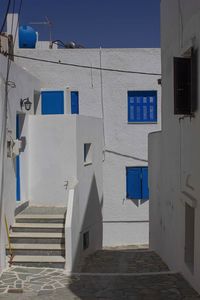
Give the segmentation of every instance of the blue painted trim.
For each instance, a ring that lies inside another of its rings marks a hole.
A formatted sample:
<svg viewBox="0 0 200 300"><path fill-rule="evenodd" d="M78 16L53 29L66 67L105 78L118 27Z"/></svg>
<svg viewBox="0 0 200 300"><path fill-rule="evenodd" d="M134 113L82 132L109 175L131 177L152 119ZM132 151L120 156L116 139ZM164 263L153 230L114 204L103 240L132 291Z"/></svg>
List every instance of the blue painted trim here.
<svg viewBox="0 0 200 300"><path fill-rule="evenodd" d="M21 186L20 181L20 156L17 156L16 159L16 200L19 201L21 200L21 191L20 184ZM19 116L17 113L16 118L16 138L18 139L20 138L19 121Z"/></svg>

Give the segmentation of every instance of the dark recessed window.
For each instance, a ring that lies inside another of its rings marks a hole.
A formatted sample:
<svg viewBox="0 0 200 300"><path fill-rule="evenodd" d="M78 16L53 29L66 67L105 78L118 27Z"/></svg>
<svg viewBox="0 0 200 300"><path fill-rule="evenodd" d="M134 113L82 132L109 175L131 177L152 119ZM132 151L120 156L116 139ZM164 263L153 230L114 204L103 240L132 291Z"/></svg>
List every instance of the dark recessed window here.
<svg viewBox="0 0 200 300"><path fill-rule="evenodd" d="M174 114L181 115L189 115L193 113L197 108L197 51L191 50L191 57L174 57Z"/></svg>
<svg viewBox="0 0 200 300"><path fill-rule="evenodd" d="M84 146L84 165L91 164L92 164L92 144L90 143L85 143Z"/></svg>
<svg viewBox="0 0 200 300"><path fill-rule="evenodd" d="M89 248L89 231L88 231L84 233L83 236L83 250L87 250L85 249Z"/></svg>

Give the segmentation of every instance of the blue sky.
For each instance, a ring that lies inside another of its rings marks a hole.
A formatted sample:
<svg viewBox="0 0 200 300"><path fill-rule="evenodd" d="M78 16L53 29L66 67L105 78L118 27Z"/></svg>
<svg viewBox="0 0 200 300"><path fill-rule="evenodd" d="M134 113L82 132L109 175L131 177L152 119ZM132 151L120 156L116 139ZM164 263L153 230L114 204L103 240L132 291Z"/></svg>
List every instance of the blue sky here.
<svg viewBox="0 0 200 300"><path fill-rule="evenodd" d="M122 48L133 47L160 47L160 0L72 0L23 0L22 10L20 23L28 25L32 21L43 21L47 15L53 24L53 39L59 39L64 42L68 42L72 40L89 48L102 47L118 47ZM48 30L46 26L38 26L34 25L34 27L39 33L40 40L48 40ZM1 0L3 10L0 11L0 16L1 24L8 0ZM16 12L19 5L20 0L15 0L16 4Z"/></svg>

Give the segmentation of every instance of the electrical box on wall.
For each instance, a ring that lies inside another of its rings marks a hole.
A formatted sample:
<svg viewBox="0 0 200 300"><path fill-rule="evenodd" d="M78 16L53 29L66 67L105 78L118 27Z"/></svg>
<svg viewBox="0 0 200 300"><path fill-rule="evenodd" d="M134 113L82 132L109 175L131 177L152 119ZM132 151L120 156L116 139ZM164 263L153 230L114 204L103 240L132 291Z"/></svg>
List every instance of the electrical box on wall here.
<svg viewBox="0 0 200 300"><path fill-rule="evenodd" d="M7 141L7 157L12 158L14 158L20 154L20 150L22 146L22 141L18 139L15 140L11 139Z"/></svg>

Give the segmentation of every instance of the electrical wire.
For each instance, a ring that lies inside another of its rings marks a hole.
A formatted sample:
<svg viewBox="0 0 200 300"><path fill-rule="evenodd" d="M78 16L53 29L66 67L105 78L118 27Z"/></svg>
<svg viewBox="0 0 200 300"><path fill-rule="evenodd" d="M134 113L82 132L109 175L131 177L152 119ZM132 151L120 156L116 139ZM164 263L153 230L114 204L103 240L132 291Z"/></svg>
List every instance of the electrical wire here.
<svg viewBox="0 0 200 300"><path fill-rule="evenodd" d="M182 9L181 0L178 0L179 17L179 21L180 25L179 23L180 31L180 46L182 49L183 45L183 18Z"/></svg>
<svg viewBox="0 0 200 300"><path fill-rule="evenodd" d="M15 0L13 0L13 4L12 17L11 30L11 35L13 35L13 29L14 19L15 5Z"/></svg>
<svg viewBox="0 0 200 300"><path fill-rule="evenodd" d="M9 14L10 3L11 5L11 0L9 0L8 3L6 11L4 18L3 23L0 30L0 35L3 31L3 29L6 23L8 12Z"/></svg>
<svg viewBox="0 0 200 300"><path fill-rule="evenodd" d="M13 41L13 48L14 48L17 36L17 33L19 25L19 20L21 12L22 6L22 0L20 2L18 13L18 21L15 29L15 33ZM8 76L6 84L9 85L9 75L11 64L11 60L9 56L8 62L8 66L7 66L8 68L7 73L8 71ZM11 29L11 33L12 35L14 20L14 14L15 4L15 0L14 1L13 7L12 22ZM12 53L12 57L14 56ZM12 86L15 87L17 86Z"/></svg>
<svg viewBox="0 0 200 300"><path fill-rule="evenodd" d="M33 57L20 55L16 54L13 54L14 57L21 58L29 60L42 62L46 63L50 63L59 65L75 67L89 69L99 70L111 72L124 73L133 74L144 75L157 76L161 76L161 74L160 73L146 72L135 71L119 69L108 68L85 65L75 64L73 63L61 62L61 60L57 61L50 60L37 58Z"/></svg>
<svg viewBox="0 0 200 300"><path fill-rule="evenodd" d="M113 150L105 149L104 153L105 152L117 155L123 157L132 159L144 162L148 162L148 160L141 158L126 154L121 153Z"/></svg>
<svg viewBox="0 0 200 300"><path fill-rule="evenodd" d="M4 182L5 181L4 168L5 161L6 147L5 149L6 141L6 132L8 113L8 101L9 103L8 94L8 88L10 85L11 81L9 81L9 77L11 64L11 60L9 55L8 54L7 61L6 75L5 84L5 93L2 105L3 118L2 119L2 125L0 139L0 158L1 162L0 177L0 225L2 222L2 215L3 209L2 211L3 203ZM9 0L8 7L7 5L7 10L1 30L2 33L2 31L7 19L7 15L9 10L10 4L11 1ZM13 28L14 18L15 0L14 0L13 7L13 12L11 28L11 33L12 35ZM15 44L17 33L18 26L19 22L19 17L18 19L18 23L16 27L14 40L14 44ZM19 10L19 14L20 16L22 5L22 0L21 0ZM13 86L14 88L15 86L15 82Z"/></svg>
<svg viewBox="0 0 200 300"><path fill-rule="evenodd" d="M101 94L101 104L102 112L103 128L103 137L104 147L103 146L104 150L106 146L105 133L105 125L104 110L104 98L103 91L104 93L103 88L103 79L102 64L102 50L101 47L99 52L100 68L100 78ZM105 157L102 159L105 160Z"/></svg>
<svg viewBox="0 0 200 300"><path fill-rule="evenodd" d="M2 124L0 140L0 158L1 162L0 179L1 177L0 186L0 224L2 224L2 218L3 208L2 210L3 204L3 198L4 186L5 176L4 171L5 159L6 147L5 149L6 141L6 130L7 120L8 100L8 86L10 67L10 59L8 55L7 60L7 64L6 79L4 83L5 85L5 93L2 105L2 116L3 116L2 120Z"/></svg>

